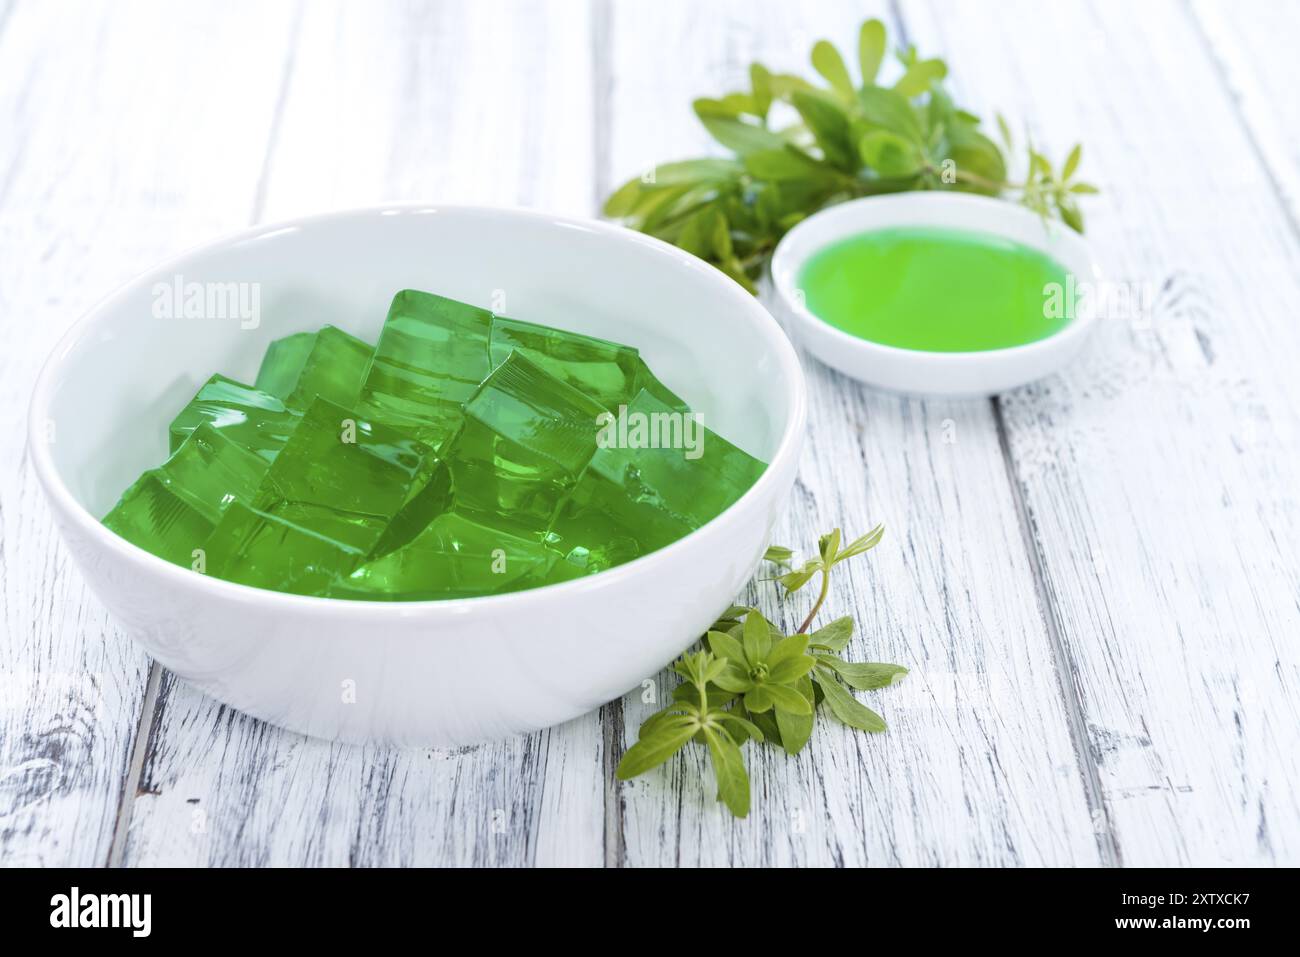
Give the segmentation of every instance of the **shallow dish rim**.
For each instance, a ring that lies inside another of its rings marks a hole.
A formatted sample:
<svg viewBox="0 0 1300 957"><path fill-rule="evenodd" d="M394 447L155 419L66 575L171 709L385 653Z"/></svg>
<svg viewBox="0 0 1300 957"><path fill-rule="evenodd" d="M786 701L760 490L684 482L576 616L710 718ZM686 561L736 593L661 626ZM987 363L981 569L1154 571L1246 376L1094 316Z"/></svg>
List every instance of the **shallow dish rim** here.
<svg viewBox="0 0 1300 957"><path fill-rule="evenodd" d="M301 216L244 228L192 246L137 273L92 304L60 338L38 372L28 411L27 444L38 480L55 505L90 540L126 562L139 561L162 577L162 584L192 585L235 600L261 600L289 608L337 611L349 615L369 614L404 617L440 608L449 614L462 614L475 609L548 600L553 596L577 600L592 590L609 587L676 559L687 543L765 493L767 487L778 481L779 465L797 454L807 414L806 383L797 355L779 323L756 297L710 264L663 241L613 223L529 209L470 204L403 201L367 205ZM73 496L52 459L49 444L41 438L61 367L69 352L130 293L149 279L199 255L285 231L332 221L399 215L437 215L441 213L503 219L522 218L590 232L612 240L642 246L680 267L714 275L739 308L754 312L758 333L766 336L783 373L788 414L775 449L762 474L744 494L713 519L669 545L618 566L578 579L503 594L461 598L408 600L372 600L299 595L251 586L199 574L167 561L113 533Z"/></svg>
<svg viewBox="0 0 1300 957"><path fill-rule="evenodd" d="M948 365L978 363L986 357L1024 357L1054 350L1064 342L1086 336L1098 318L1093 312L1071 319L1060 329L1041 339L1019 345L980 350L936 351L893 346L852 335L811 311L795 293L800 271L814 253L852 234L848 232L811 247L807 253L799 255L793 251L809 232L822 228L827 219L850 217L856 210L920 204L966 206L986 211L992 216L1029 217L1044 224L1051 233L1076 246L1075 252L1087 265L1087 275L1078 277L1092 282L1101 281L1102 273L1089 244L1083 236L1053 220L1044 221L1030 210L1005 200L975 194L939 191L911 191L858 198L825 208L797 224L777 243L771 263L772 282L783 308L803 327L815 327L816 334L827 335L844 348L884 358L902 358ZM908 225L902 221L860 227L856 233ZM963 231L1000 236L993 228L951 227ZM1061 265L1071 272L1069 265L1052 256Z"/></svg>

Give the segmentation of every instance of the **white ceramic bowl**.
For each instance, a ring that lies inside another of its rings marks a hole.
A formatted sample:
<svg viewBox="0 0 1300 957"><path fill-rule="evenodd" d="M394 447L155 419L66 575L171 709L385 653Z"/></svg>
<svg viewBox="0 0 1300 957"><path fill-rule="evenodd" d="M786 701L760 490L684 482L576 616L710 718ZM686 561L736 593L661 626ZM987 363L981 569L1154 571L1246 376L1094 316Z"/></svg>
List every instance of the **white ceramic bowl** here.
<svg viewBox="0 0 1300 957"><path fill-rule="evenodd" d="M793 334L818 360L867 384L904 393L961 396L985 396L1003 392L1052 373L1079 352L1095 324L1095 313L1086 309L1052 336L1029 344L996 350L963 352L928 352L879 344L853 336L820 319L807 308L799 288L799 275L808 258L832 242L866 231L901 226L937 226L985 233L1011 239L1047 254L1063 265L1079 284L1100 282L1101 275L1084 238L1058 222L1047 222L1021 205L977 195L951 192L912 192L864 198L836 205L811 216L791 230L778 245L772 260L772 277L782 314Z"/></svg>
<svg viewBox="0 0 1300 957"><path fill-rule="evenodd" d="M467 744L546 726L581 714L641 683L693 642L748 581L792 486L804 434L805 388L797 358L777 323L753 298L715 269L669 245L616 226L512 210L402 205L325 215L256 228L183 255L131 281L99 304L61 341L38 380L30 411L28 445L61 533L90 586L120 623L163 665L227 704L291 729L329 738L424 746ZM394 291L409 287L431 290L525 319L633 344L665 382L703 414L705 424L771 464L756 484L722 516L665 549L590 578L508 595L436 602L378 603L299 597L224 582L168 563L120 539L97 521L138 474L166 458L168 421L214 370L251 382L266 345L277 337L331 323L374 342ZM259 283L261 324L229 319L155 319L155 283L171 284L190 281Z"/></svg>

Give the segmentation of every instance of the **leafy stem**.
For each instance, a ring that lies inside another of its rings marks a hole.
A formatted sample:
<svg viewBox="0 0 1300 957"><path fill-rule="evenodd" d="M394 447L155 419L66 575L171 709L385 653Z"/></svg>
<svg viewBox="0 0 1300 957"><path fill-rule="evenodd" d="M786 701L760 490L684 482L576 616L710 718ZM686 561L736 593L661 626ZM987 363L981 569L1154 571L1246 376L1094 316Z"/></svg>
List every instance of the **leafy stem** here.
<svg viewBox="0 0 1300 957"><path fill-rule="evenodd" d="M922 58L912 46L895 51L898 74L889 86L879 82L888 42L882 22L868 19L861 27L858 40L858 83L854 81L841 53L825 39L814 45L810 59L821 83L751 64L749 89L696 100L693 108L702 125L730 155L668 162L618 188L606 201L604 213L707 260L752 291L778 241L795 224L826 206L854 198L913 190L952 190L1013 198L1046 218L1054 216L1081 233L1084 219L1077 200L1098 190L1075 179L1082 151L1075 145L1058 169L1031 143L1018 152L1005 119L996 116L1000 142L985 134L979 117L955 104L944 85L949 69L942 59ZM1026 170L1022 182L1008 178L1008 157L1019 152Z"/></svg>
<svg viewBox="0 0 1300 957"><path fill-rule="evenodd" d="M830 575L828 569L821 569L821 587L817 599L806 617L797 630L797 634L805 634L829 594Z"/></svg>
<svg viewBox="0 0 1300 957"><path fill-rule="evenodd" d="M853 634L853 620L846 615L809 634L808 629L829 595L831 570L843 561L874 548L884 533L879 526L844 547L839 528L818 539L818 556L777 577L789 595L821 573L821 589L813 607L795 635L782 636L758 610L743 606L729 607L704 636L705 648L683 654L672 668L684 681L673 691L671 703L642 723L637 742L627 749L616 775L624 781L662 764L693 740L707 747L718 784L718 797L736 817L746 817L750 808L750 785L741 746L751 740L777 746L796 755L809 741L820 704L838 721L861 731L884 731L885 720L855 699L849 689L868 690L885 687L907 671L903 666L870 662L848 662L841 657ZM765 559L788 568L795 555L791 549L775 545L765 552Z"/></svg>

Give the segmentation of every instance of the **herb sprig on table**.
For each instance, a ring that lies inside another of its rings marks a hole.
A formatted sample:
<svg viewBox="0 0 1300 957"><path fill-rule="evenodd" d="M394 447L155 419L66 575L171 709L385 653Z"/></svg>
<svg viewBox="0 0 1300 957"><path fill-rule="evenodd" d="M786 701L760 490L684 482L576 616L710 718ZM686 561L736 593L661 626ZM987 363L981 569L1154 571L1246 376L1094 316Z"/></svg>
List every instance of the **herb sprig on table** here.
<svg viewBox="0 0 1300 957"><path fill-rule="evenodd" d="M684 681L674 689L670 704L641 724L638 741L627 751L616 775L625 781L663 763L692 741L707 746L717 780L719 798L736 817L746 817L750 808L750 782L741 748L750 739L796 754L808 743L820 707L841 723L862 731L884 731L887 725L879 715L859 702L848 689L871 690L886 687L908 670L900 665L869 662L848 662L841 656L853 635L854 623L850 616L839 617L810 633L809 629L827 599L832 571L841 563L874 547L883 537L883 525L844 546L839 528L819 539L817 557L791 569L792 550L778 546L769 547L764 558L788 569L776 578L789 596L820 576L819 596L795 633L785 637L756 608L731 606L706 634L703 649L684 654L672 668Z"/></svg>
<svg viewBox="0 0 1300 957"><path fill-rule="evenodd" d="M1084 231L1077 197L1098 192L1094 186L1076 180L1082 146L1074 146L1058 169L1030 142L1024 148L1024 178L1009 180L1006 154L1015 148L1008 123L998 114L1000 144L980 130L981 118L956 105L942 84L949 71L943 59L922 59L912 46L895 51L902 73L889 87L877 83L888 47L885 26L874 18L861 25L857 53L860 84L855 86L842 54L825 39L812 47L811 63L824 85L752 64L749 89L694 101L694 111L711 136L734 156L671 161L625 183L606 200L604 213L709 261L751 291L778 240L799 221L830 204L859 197L913 190L953 190L1014 198L1045 217L1056 216L1078 232Z"/></svg>

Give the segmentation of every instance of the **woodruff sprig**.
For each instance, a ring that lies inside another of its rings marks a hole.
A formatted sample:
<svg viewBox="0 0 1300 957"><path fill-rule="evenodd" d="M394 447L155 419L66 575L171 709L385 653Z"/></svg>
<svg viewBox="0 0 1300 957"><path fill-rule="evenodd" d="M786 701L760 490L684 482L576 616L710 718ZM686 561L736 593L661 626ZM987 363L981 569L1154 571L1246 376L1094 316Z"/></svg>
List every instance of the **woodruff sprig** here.
<svg viewBox="0 0 1300 957"><path fill-rule="evenodd" d="M828 595L832 570L843 561L872 549L883 537L883 526L879 526L842 548L839 528L819 539L818 556L776 577L789 596L820 575L820 594L794 635L784 636L756 609L742 605L729 608L704 637L705 648L682 656L672 668L684 681L674 689L670 704L642 723L637 742L627 751L616 772L625 781L663 763L692 741L707 746L718 783L718 797L736 817L746 817L750 807L750 784L741 749L748 740L779 746L794 755L808 743L821 704L841 723L863 731L884 731L887 725L879 715L856 700L849 689L870 690L886 687L908 670L899 665L870 662L847 662L841 656L852 636L855 622L847 615L807 633ZM794 555L790 549L774 545L765 553L765 559L787 568Z"/></svg>
<svg viewBox="0 0 1300 957"><path fill-rule="evenodd" d="M750 89L695 101L694 111L711 136L734 155L730 157L690 159L656 166L652 174L631 179L607 199L604 213L707 260L751 290L778 240L800 220L833 203L864 196L913 190L954 190L1015 198L1044 217L1058 216L1075 231L1084 231L1077 197L1097 192L1096 187L1075 180L1082 148L1075 145L1058 171L1040 151L1027 144L1024 181L1010 181L1003 147L980 130L980 117L956 106L942 84L949 71L943 59L922 59L912 46L895 52L902 73L890 87L877 83L888 44L883 23L873 19L861 25L857 52L861 83L855 86L841 53L825 39L813 46L810 62L825 84L821 87L795 75L774 73L757 62L750 67ZM1002 143L1008 153L1014 149L1007 122L998 114ZM793 113L793 122L781 126L776 106Z"/></svg>

